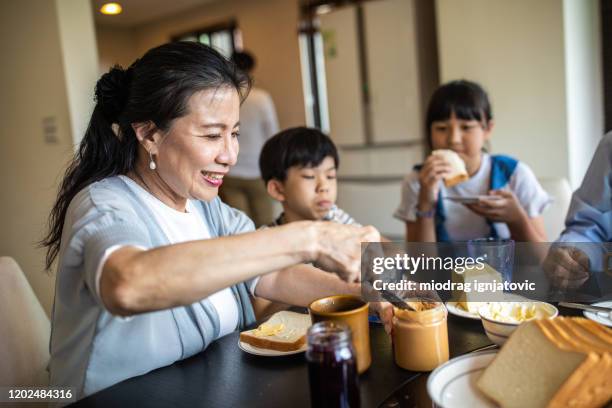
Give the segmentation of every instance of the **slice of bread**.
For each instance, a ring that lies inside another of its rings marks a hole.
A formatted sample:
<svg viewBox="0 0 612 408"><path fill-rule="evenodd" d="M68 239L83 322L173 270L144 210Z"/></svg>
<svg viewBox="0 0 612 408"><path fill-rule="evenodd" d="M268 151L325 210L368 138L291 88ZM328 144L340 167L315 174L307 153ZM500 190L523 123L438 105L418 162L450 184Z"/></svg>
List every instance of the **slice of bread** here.
<svg viewBox="0 0 612 408"><path fill-rule="evenodd" d="M257 329L250 330L240 333L240 341L255 347L278 351L294 351L299 349L306 343L306 333L311 324L311 317L307 314L302 314L289 311L282 311L274 314L264 323L260 325Z"/></svg>
<svg viewBox="0 0 612 408"><path fill-rule="evenodd" d="M612 341L610 341L610 330L583 318L567 318L559 317L554 319L544 319L531 321L521 324L477 381L478 388L486 395L504 408L523 407L543 408L570 407L602 407L612 398Z"/></svg>
<svg viewBox="0 0 612 408"><path fill-rule="evenodd" d="M449 163L452 168L451 174L444 179L445 187L451 187L455 185L459 184L469 179L465 163L457 153L451 150L447 149L439 149L433 151L432 154L438 156L442 158Z"/></svg>

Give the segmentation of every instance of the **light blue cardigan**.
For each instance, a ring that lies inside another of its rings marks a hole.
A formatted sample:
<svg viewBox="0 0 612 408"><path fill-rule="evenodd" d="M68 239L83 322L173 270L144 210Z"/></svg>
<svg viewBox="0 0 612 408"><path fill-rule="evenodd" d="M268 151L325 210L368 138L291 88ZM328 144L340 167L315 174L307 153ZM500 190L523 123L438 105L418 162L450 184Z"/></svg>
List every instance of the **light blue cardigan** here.
<svg viewBox="0 0 612 408"><path fill-rule="evenodd" d="M49 366L51 385L75 387L78 399L123 380L173 363L202 351L218 336L220 328L219 318L213 305L206 299L187 306L141 314L126 319L111 315L104 307L95 289L95 271L106 249L113 245L132 245L150 248L168 245L168 240L148 208L119 177L112 177L92 184L78 193L70 204L63 229L55 291L50 348L51 358ZM218 197L211 202L201 202L201 215L206 223L212 238L254 231L254 224L245 214L226 205ZM255 321L248 290L249 280L231 287L238 305L240 329Z"/></svg>

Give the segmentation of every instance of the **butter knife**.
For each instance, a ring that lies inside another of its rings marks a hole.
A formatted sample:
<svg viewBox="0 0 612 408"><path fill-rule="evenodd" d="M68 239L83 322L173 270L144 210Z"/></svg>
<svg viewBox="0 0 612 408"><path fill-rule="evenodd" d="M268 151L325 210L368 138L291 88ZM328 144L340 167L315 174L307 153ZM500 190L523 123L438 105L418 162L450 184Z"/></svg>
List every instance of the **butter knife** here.
<svg viewBox="0 0 612 408"><path fill-rule="evenodd" d="M559 302L559 306L575 309L583 310L592 312L598 314L607 314L609 319L612 320L612 308L605 307L599 306L587 305L578 303L566 302Z"/></svg>

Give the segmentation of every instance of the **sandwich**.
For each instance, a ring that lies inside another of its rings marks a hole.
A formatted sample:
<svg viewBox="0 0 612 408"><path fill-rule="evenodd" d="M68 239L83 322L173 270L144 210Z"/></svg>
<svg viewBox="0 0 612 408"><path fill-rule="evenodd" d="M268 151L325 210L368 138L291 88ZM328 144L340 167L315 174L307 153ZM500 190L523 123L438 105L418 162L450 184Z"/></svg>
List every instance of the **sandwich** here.
<svg viewBox="0 0 612 408"><path fill-rule="evenodd" d="M465 163L457 153L451 150L447 149L439 149L433 151L432 155L438 156L448 163L449 163L452 169L450 174L444 178L444 182L446 187L451 187L461 183L469 179Z"/></svg>
<svg viewBox="0 0 612 408"><path fill-rule="evenodd" d="M518 327L477 381L477 387L488 397L493 400L502 408L525 407L540 408L573 407L592 408L605 406L612 398L612 330L592 321L582 318L568 318L558 317L554 319L544 319L525 322Z"/></svg>
<svg viewBox="0 0 612 408"><path fill-rule="evenodd" d="M250 330L240 333L240 341L259 348L285 352L298 350L303 347L306 342L306 333L311 324L311 319L309 315L297 313L289 311L282 311L274 314L264 323L255 329Z"/></svg>
<svg viewBox="0 0 612 408"><path fill-rule="evenodd" d="M470 286L474 287L476 283L481 284L488 283L493 284L496 282L504 282L501 273L496 270L485 262L482 269L475 265L471 266L467 266L461 271L455 270L452 274L452 282L460 284L464 287ZM470 291L460 290L453 290L453 299L455 299L459 308L464 310L473 315L478 316L478 312L481 307L492 301L503 301L503 294L489 291L481 292L474 290Z"/></svg>

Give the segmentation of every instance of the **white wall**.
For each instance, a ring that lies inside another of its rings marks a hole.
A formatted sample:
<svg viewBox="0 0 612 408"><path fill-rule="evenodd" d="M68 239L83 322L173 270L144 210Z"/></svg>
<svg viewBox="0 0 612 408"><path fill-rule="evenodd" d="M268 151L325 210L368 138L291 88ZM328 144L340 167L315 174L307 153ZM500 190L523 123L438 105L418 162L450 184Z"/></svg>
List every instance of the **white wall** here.
<svg viewBox="0 0 612 408"><path fill-rule="evenodd" d="M599 6L599 0L563 0L563 12L565 32L565 53L569 147L570 181L573 186L579 185L587 169L596 147L604 131L602 62L601 49L601 30Z"/></svg>
<svg viewBox="0 0 612 408"><path fill-rule="evenodd" d="M54 277L43 272L45 250L36 248L36 243L45 233L50 209L56 196L57 185L66 163L73 154L72 124L70 117L69 93L80 94L77 88L67 89L67 81L62 54L62 48L70 48L70 44L62 44L56 2L43 2L36 0L0 2L0 24L8 35L0 36L0 54L4 56L0 78L2 93L0 100L0 188L2 192L0 203L0 254L14 257L21 266L46 311L50 313L54 291ZM56 143L44 143L42 118L54 118L56 127ZM86 1L77 7L81 14L72 15L71 19L80 19L84 27L91 18ZM69 61L77 67L78 62L70 56ZM90 74L82 72L79 81ZM95 43L86 45L95 49Z"/></svg>
<svg viewBox="0 0 612 408"><path fill-rule="evenodd" d="M512 155L527 163L539 177L569 176L566 107L565 66L563 36L563 13L561 0L437 0L437 12L440 77L441 82L463 78L480 82L488 92L492 102L495 127L492 142L492 151Z"/></svg>
<svg viewBox="0 0 612 408"><path fill-rule="evenodd" d="M93 95L94 86L98 78L98 54L91 6L90 2L84 1L76 2L72 0L56 0L56 4L65 80L67 88L72 135L75 145L79 143L86 130L90 116L94 106Z"/></svg>

